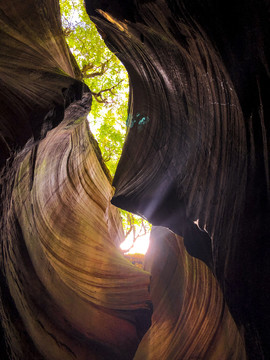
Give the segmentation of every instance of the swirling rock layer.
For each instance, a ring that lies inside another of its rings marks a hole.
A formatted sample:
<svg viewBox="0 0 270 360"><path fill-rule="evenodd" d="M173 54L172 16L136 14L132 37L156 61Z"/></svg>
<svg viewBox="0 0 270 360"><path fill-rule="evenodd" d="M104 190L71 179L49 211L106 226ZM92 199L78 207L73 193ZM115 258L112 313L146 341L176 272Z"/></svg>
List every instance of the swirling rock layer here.
<svg viewBox="0 0 270 360"><path fill-rule="evenodd" d="M81 95L82 83L75 79L80 79L80 72L66 44L61 27L59 3L54 0L44 2L38 1L15 1L1 2L0 23L0 67L1 71L0 94L1 111L0 116L0 164L1 168L11 152L22 146L33 136L37 139L45 135L47 130L55 127L63 116L64 107L75 99L79 99Z"/></svg>
<svg viewBox="0 0 270 360"><path fill-rule="evenodd" d="M88 12L101 30L104 38L128 69L131 87L129 129L122 156L117 169L113 184L116 189L113 204L144 216L154 224L168 227L179 235L183 236L185 245L190 254L204 261L212 270L218 279L230 310L239 326L243 326L249 358L270 358L269 338L270 314L268 303L270 295L268 280L270 275L269 256L269 134L269 95L270 91L269 72L269 5L267 1L206 1L127 1L123 7L119 0L109 1L86 1Z"/></svg>
<svg viewBox="0 0 270 360"><path fill-rule="evenodd" d="M75 113L69 107L66 112L67 116L59 126L49 132L45 139L37 144L28 144L14 161L12 176L16 177L10 190L8 182L5 190L11 193L6 202L3 224L5 230L2 241L3 261L2 266L9 295L18 314L17 322L24 328L40 357L46 359L125 359L132 358L140 339L147 328L151 316L148 293L149 279L148 274L132 266L119 252L119 243L124 240L119 212L110 203L112 188L97 157L96 144L89 130L85 117L77 119L69 116ZM13 359L25 359L24 355L25 347L31 345L25 343L20 334L14 332L10 313L4 306L2 315ZM90 93L75 105L69 106L82 108ZM28 354L26 359L36 359L37 355Z"/></svg>
<svg viewBox="0 0 270 360"><path fill-rule="evenodd" d="M210 359L231 360L246 359L244 343L224 301L222 293L215 279L207 267L200 261L188 255L184 246L183 239L175 235L166 228L154 227L151 234L150 245L145 262L145 267L152 275L150 295L153 300L154 312L152 319L152 325L141 342L134 359L160 359L167 360Z"/></svg>
<svg viewBox="0 0 270 360"><path fill-rule="evenodd" d="M201 359L214 360L218 359L223 360L246 360L244 341L238 330L224 301L221 290L209 269L200 261L188 255L184 246L183 239L175 235L166 228L154 227L151 234L150 245L145 262L145 268L152 273L150 294L153 302L154 311L151 326L141 342L134 359L139 360L148 359L177 360Z"/></svg>
<svg viewBox="0 0 270 360"><path fill-rule="evenodd" d="M153 224L166 226L185 239L160 229L154 232L155 241L147 266L153 275L149 293L149 274L133 267L122 257L117 248L123 236L119 215L110 202L113 191L106 168L85 119L90 108L91 96L80 81L81 75L65 43L61 29L59 8L56 1L12 1L0 4L0 104L0 165L3 170L1 177L1 321L7 348L12 359L129 359L136 358L188 360L195 357L203 359L270 359L269 260L269 123L269 3L264 0L215 1L127 0L99 0L86 1L87 9L111 48L125 64L130 76L131 89L127 139L113 184L117 188L112 203L148 218ZM186 254L183 243L189 254L201 260L211 269L220 286L202 263ZM154 312L150 328L151 299L154 305Z"/></svg>
<svg viewBox="0 0 270 360"><path fill-rule="evenodd" d="M98 146L90 132L86 118L91 108L91 94L80 81L80 73L65 42L61 28L59 5L56 1L29 1L23 2L15 1L0 4L0 68L0 94L1 110L0 119L1 213L1 248L0 255L1 299L0 304L1 326L1 359L35 360L40 359L132 359L140 340L150 325L151 307L148 290L150 279L149 274L132 266L119 252L119 244L124 239L119 211L109 203L113 193L110 176L102 160Z"/></svg>

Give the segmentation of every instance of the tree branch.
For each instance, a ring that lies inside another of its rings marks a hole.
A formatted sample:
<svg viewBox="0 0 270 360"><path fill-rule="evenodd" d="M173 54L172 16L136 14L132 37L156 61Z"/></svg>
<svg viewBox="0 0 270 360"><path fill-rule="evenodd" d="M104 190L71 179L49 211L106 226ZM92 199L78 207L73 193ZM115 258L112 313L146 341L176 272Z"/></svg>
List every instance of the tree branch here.
<svg viewBox="0 0 270 360"><path fill-rule="evenodd" d="M102 70L89 74L86 73L87 71L92 69L94 67L90 68L86 68L85 72L83 67L83 70L82 68L83 77L86 78L92 78L94 77L103 75L108 69L108 63L110 62L111 58L101 64L100 66L96 67L96 69L102 68L100 69Z"/></svg>
<svg viewBox="0 0 270 360"><path fill-rule="evenodd" d="M91 91L93 96L94 96L97 102L102 103L108 103L107 99L103 99L102 94L106 92L110 92L112 95L116 95L115 94L112 90L116 88L116 87L120 85L121 81L122 82L124 81L122 80L120 81L115 85L113 87L104 89L99 91L98 93Z"/></svg>

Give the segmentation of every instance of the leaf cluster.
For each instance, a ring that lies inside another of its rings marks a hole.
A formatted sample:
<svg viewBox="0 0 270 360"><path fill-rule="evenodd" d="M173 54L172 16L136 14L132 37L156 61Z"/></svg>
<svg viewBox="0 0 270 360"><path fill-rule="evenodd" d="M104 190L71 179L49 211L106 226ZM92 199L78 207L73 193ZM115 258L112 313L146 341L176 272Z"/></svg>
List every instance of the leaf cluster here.
<svg viewBox="0 0 270 360"><path fill-rule="evenodd" d="M94 100L92 106L90 120L90 127L99 144L105 161L113 176L116 169L116 165L120 157L126 132L125 121L127 117L128 97L129 86L127 73L124 67L120 61L106 46L95 26L90 20L86 12L82 0L60 0L60 6L62 18L62 26L68 44L81 70L83 80L88 86L93 94Z"/></svg>

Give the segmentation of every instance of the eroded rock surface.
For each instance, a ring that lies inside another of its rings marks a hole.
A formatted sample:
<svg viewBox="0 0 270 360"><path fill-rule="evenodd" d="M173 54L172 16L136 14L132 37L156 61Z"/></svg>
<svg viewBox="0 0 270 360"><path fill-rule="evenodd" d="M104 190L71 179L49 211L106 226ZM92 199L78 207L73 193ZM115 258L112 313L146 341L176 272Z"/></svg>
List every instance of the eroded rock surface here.
<svg viewBox="0 0 270 360"><path fill-rule="evenodd" d="M38 144L28 145L14 161L14 171L15 179L11 195L7 200L8 213L4 212L3 255L3 270L9 292L18 313L18 322L22 322L36 348L45 359L100 359L107 358L124 359L131 358L147 325L147 313L149 323L150 313L148 288L149 284L149 275L132 266L120 253L119 245L123 238L123 231L118 210L111 205L112 188L96 156L95 145L84 116L76 125L76 119L70 123L70 118L66 119ZM9 335L9 339L14 358L24 359L19 335L12 332L9 316L4 307L4 323Z"/></svg>
<svg viewBox="0 0 270 360"><path fill-rule="evenodd" d="M153 233L154 240L146 265L151 274L132 267L119 253L118 246L123 236L118 212L110 203L113 192L109 175L85 119L91 105L91 94L82 84L79 70L64 40L57 1L12 0L0 4L0 90L1 242L1 321L7 349L2 341L2 358L24 359L133 359L151 359L186 360L193 359L270 359L269 260L269 100L269 5L267 1L199 1L141 0L137 1L101 0L86 1L87 10L110 47L120 58L129 72L131 87L127 139L113 184L116 191L112 202L118 206L142 215L154 224L169 227L176 235L160 228ZM155 306L150 328L151 300Z"/></svg>
<svg viewBox="0 0 270 360"><path fill-rule="evenodd" d="M45 3L30 1L23 2L14 0L10 2L1 1L0 26L0 44L1 52L0 61L1 73L0 96L1 111L0 118L0 146L1 152L0 163L1 167L11 152L22 146L33 136L37 139L44 135L47 130L55 127L63 116L64 107L75 99L79 99L82 93L82 83L78 81L80 74L78 67L66 44L61 28L59 4L54 0L50 0Z"/></svg>
<svg viewBox="0 0 270 360"><path fill-rule="evenodd" d="M150 325L152 309L149 293L150 274L134 267L120 254L119 245L124 236L119 212L110 202L113 192L110 175L103 162L99 148L90 131L86 117L91 107L91 94L79 80L80 74L64 40L60 25L59 7L56 1L42 2L29 1L22 3L15 1L8 4L1 4L0 64L3 70L1 75L0 99L3 104L0 126L2 151L1 156L2 165L9 158L2 170L1 183L1 297L0 308L2 332L6 339L1 344L1 359L33 360L42 359L52 360L75 359L132 359L140 340Z"/></svg>
<svg viewBox="0 0 270 360"><path fill-rule="evenodd" d="M186 1L157 0L153 1L127 1L123 7L120 1L86 1L88 12L101 30L106 41L128 69L131 87L129 129L122 156L113 183L116 188L113 204L142 215L154 224L166 226L184 238L185 245L190 254L204 261L212 270L219 282L230 310L238 326L244 329L248 356L253 359L270 358L269 336L270 318L269 304L270 292L268 282L270 274L269 258L270 250L268 239L270 234L269 221L269 100L270 87L269 76L269 5L268 1Z"/></svg>
<svg viewBox="0 0 270 360"><path fill-rule="evenodd" d="M134 359L139 360L149 359L176 360L202 359L213 360L233 360L246 359L244 340L233 319L224 301L223 295L213 275L206 265L188 254L185 249L183 239L165 228L154 227L151 233L150 245L145 262L145 268L152 274L150 292L154 310L151 326L141 342Z"/></svg>

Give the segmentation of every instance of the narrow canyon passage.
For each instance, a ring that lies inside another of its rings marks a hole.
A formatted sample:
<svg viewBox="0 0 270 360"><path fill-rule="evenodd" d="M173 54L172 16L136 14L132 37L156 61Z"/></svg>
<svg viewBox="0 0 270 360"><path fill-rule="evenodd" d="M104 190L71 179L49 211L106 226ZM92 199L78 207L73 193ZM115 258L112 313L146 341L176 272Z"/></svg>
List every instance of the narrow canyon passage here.
<svg viewBox="0 0 270 360"><path fill-rule="evenodd" d="M269 7L267 1L229 1L218 4L214 2L155 0L124 1L86 0L86 9L108 46L125 65L130 81L128 128L122 155L112 182L97 143L89 129L87 117L92 105L92 93L82 81L80 70L65 41L58 2L54 0L43 2L13 0L0 5L0 94L1 236L0 269L1 359L39 360L86 359L221 360L268 359L270 355L269 340L269 220L269 124ZM154 225L144 269L135 268L120 252L119 245L124 237L119 211L115 206L144 217Z"/></svg>

